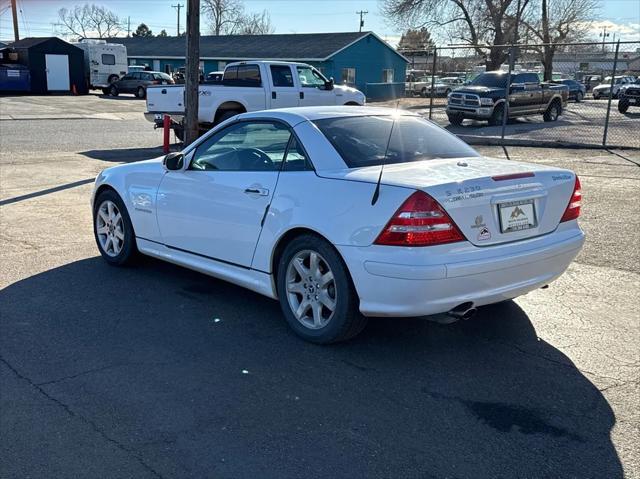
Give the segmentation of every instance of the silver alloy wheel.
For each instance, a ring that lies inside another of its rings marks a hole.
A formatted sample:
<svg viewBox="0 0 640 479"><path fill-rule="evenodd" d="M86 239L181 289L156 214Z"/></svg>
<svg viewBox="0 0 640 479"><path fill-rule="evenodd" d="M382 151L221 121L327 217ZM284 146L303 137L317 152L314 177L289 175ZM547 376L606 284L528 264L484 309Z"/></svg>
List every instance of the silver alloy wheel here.
<svg viewBox="0 0 640 479"><path fill-rule="evenodd" d="M120 253L124 245L125 236L124 231L124 225L122 216L116 204L109 200L104 200L98 208L95 220L96 226L96 231L99 242L102 249L109 257L116 257Z"/></svg>
<svg viewBox="0 0 640 479"><path fill-rule="evenodd" d="M337 291L334 275L327 262L318 252L310 250L301 250L290 261L287 267L286 278L287 298L292 312L299 322L309 329L320 329L327 325L332 318L336 309Z"/></svg>
<svg viewBox="0 0 640 479"><path fill-rule="evenodd" d="M557 105L552 105L550 113L550 117L552 121L556 121L559 115L558 113L558 109Z"/></svg>

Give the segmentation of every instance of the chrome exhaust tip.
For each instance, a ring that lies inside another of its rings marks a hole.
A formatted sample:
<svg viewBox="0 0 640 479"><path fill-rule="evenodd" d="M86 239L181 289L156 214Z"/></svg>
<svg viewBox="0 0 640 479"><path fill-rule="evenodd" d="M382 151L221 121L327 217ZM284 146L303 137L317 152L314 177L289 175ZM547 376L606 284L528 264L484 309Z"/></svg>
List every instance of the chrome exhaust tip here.
<svg viewBox="0 0 640 479"><path fill-rule="evenodd" d="M465 319L463 320L471 319L475 315L477 311L472 302L467 302L459 305L454 308L447 313L450 316L457 319Z"/></svg>

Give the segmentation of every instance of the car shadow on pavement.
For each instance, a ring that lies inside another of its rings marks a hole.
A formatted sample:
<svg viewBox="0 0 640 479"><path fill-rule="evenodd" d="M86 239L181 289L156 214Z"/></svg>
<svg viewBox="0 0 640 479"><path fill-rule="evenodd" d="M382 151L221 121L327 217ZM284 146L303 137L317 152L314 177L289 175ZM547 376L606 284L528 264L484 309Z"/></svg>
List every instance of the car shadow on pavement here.
<svg viewBox="0 0 640 479"><path fill-rule="evenodd" d="M350 342L324 347L305 343L288 330L276 302L234 285L146 257L130 268L110 268L98 257L71 263L19 281L0 291L0 354L8 379L2 395L6 428L2 439L15 453L8 462L9 475L26 476L55 463L62 476L102 477L106 469L141 478L137 466L166 477L283 477L566 478L621 478L623 469L609 435L616 419L604 396L561 351L538 337L526 313L514 301L483 308L474 319L445 326L420 319L372 319L363 334ZM29 388L47 404L28 413L29 401L20 401L11 386L15 382ZM74 423L90 425L89 432L79 437L68 432ZM59 413L67 419L62 426L50 417ZM105 443L105 447L92 446L93 435ZM550 310L547 321L560 321Z"/></svg>
<svg viewBox="0 0 640 479"><path fill-rule="evenodd" d="M162 147L138 148L109 149L99 150L90 150L78 153L89 158L105 161L116 162L125 162L127 163L155 158L164 155ZM171 151L180 151L181 145L176 143L169 146Z"/></svg>

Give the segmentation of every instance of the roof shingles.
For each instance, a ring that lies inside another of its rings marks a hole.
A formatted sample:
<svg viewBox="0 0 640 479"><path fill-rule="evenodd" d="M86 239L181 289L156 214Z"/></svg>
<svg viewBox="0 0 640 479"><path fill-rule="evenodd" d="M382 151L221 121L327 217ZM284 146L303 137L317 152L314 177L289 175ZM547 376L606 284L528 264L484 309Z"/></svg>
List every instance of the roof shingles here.
<svg viewBox="0 0 640 479"><path fill-rule="evenodd" d="M200 36L200 56L204 58L229 59L258 59L318 60L327 58L344 47L369 34L369 32L348 32L344 33L290 34L248 35ZM132 57L185 57L185 37L157 37L147 38L133 37L131 38L112 38L110 42L124 44L127 48L127 56Z"/></svg>

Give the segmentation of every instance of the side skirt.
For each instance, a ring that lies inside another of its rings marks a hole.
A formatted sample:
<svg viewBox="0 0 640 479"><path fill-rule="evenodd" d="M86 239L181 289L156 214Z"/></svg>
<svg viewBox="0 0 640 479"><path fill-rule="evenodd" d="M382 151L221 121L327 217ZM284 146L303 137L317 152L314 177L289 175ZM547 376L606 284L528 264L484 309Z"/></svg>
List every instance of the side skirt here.
<svg viewBox="0 0 640 479"><path fill-rule="evenodd" d="M243 287L273 299L277 299L275 285L271 275L257 270L236 266L203 257L180 250L170 248L162 244L137 237L136 241L138 249L141 253L218 278Z"/></svg>

